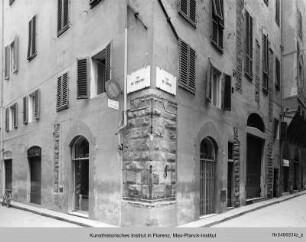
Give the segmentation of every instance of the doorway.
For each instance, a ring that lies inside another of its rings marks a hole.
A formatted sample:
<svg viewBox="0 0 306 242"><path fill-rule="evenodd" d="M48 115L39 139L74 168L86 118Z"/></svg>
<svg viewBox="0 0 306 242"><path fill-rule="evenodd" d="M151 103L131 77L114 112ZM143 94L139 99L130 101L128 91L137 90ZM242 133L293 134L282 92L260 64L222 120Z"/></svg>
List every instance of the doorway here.
<svg viewBox="0 0 306 242"><path fill-rule="evenodd" d="M279 169L275 168L274 169L273 184L273 197L278 197L278 193L279 177Z"/></svg>
<svg viewBox="0 0 306 242"><path fill-rule="evenodd" d="M288 191L289 183L288 185L289 179L289 167L285 166L283 166L283 192L288 192Z"/></svg>
<svg viewBox="0 0 306 242"><path fill-rule="evenodd" d="M216 176L215 172L216 168L216 147L213 142L211 138L206 138L201 142L200 153L200 215L204 215L208 214L215 213L215 182Z"/></svg>
<svg viewBox="0 0 306 242"><path fill-rule="evenodd" d="M36 146L35 147L31 147L28 151L28 155L30 182L30 203L41 204L41 148Z"/></svg>
<svg viewBox="0 0 306 242"><path fill-rule="evenodd" d="M89 210L89 144L87 140L83 137L78 137L74 143L72 147L72 156L73 170L74 182L73 180L74 188L74 211L82 213L87 214Z"/></svg>
<svg viewBox="0 0 306 242"><path fill-rule="evenodd" d="M4 160L4 164L5 178L5 189L9 189L12 190L12 159L6 159L8 160Z"/></svg>
<svg viewBox="0 0 306 242"><path fill-rule="evenodd" d="M259 139L249 135L247 137L247 162L246 166L247 166L246 194L246 198L249 199L260 197L261 189L261 170L262 150L263 142Z"/></svg>

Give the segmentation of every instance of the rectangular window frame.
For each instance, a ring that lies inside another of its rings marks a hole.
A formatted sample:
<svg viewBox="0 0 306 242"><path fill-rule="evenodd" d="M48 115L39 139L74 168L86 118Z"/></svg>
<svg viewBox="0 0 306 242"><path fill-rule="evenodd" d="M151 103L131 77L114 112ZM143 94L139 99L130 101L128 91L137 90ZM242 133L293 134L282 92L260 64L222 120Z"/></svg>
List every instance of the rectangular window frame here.
<svg viewBox="0 0 306 242"><path fill-rule="evenodd" d="M269 86L268 87L269 81L269 44L268 35L263 34L262 36L263 46L262 51L263 49L262 62L262 74L263 78L262 82L263 82L262 86L262 90L264 94L268 94L268 90Z"/></svg>
<svg viewBox="0 0 306 242"><path fill-rule="evenodd" d="M61 111L69 108L69 77L68 72L63 73L65 74L60 75L57 79L57 94L56 99L57 97L56 104L56 111L59 112Z"/></svg>
<svg viewBox="0 0 306 242"><path fill-rule="evenodd" d="M36 57L37 55L37 50L36 46L37 40L37 17L38 16L34 15L29 22L29 30L28 35L29 33L28 45L27 60L30 61Z"/></svg>
<svg viewBox="0 0 306 242"><path fill-rule="evenodd" d="M245 14L245 63L244 68L245 78L246 76L248 80L252 81L253 77L253 19L251 15L250 15L248 11L246 11Z"/></svg>
<svg viewBox="0 0 306 242"><path fill-rule="evenodd" d="M211 32L212 30L211 37L211 44L215 47L218 52L222 54L223 52L223 41L224 21L224 5L223 7L224 1L222 0L211 0L211 6L212 11L211 16L212 25Z"/></svg>
<svg viewBox="0 0 306 242"><path fill-rule="evenodd" d="M58 0L58 4L57 21L57 38L70 28L69 16L69 0Z"/></svg>
<svg viewBox="0 0 306 242"><path fill-rule="evenodd" d="M18 128L18 104L16 103L12 104L14 105L9 106L6 110L6 131L8 132Z"/></svg>

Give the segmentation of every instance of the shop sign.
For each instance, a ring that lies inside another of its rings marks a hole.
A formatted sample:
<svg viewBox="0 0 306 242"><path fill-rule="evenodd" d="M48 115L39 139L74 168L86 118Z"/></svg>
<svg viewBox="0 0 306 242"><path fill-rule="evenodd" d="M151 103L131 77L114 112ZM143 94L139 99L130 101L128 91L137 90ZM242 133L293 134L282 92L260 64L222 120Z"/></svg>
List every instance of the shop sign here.
<svg viewBox="0 0 306 242"><path fill-rule="evenodd" d="M285 167L289 167L289 160L287 160L283 159L283 166Z"/></svg>
<svg viewBox="0 0 306 242"><path fill-rule="evenodd" d="M148 66L146 67L141 69L134 72L127 76L127 93L129 93L137 91L145 88L150 86L150 66Z"/></svg>
<svg viewBox="0 0 306 242"><path fill-rule="evenodd" d="M176 77L169 73L165 71L158 67L156 69L156 87L160 89L173 95L176 95Z"/></svg>
<svg viewBox="0 0 306 242"><path fill-rule="evenodd" d="M115 100L109 99L108 100L108 107L114 109L118 110L119 108L119 102Z"/></svg>

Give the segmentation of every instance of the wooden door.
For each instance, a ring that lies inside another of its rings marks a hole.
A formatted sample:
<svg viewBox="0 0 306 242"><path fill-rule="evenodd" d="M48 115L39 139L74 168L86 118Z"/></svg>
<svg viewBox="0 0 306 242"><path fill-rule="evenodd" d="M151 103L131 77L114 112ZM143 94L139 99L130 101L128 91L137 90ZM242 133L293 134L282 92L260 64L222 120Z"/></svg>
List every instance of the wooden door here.
<svg viewBox="0 0 306 242"><path fill-rule="evenodd" d="M227 188L227 205L228 207L232 207L232 196L233 186L232 188L233 184L233 162L228 162L228 171Z"/></svg>
<svg viewBox="0 0 306 242"><path fill-rule="evenodd" d="M4 160L5 172L5 189L10 189L11 191L12 187L12 160L10 159L8 160Z"/></svg>
<svg viewBox="0 0 306 242"><path fill-rule="evenodd" d="M30 191L30 202L33 203L40 204L41 202L41 158L39 157L31 157L30 159L29 157L30 171L30 180L31 184Z"/></svg>

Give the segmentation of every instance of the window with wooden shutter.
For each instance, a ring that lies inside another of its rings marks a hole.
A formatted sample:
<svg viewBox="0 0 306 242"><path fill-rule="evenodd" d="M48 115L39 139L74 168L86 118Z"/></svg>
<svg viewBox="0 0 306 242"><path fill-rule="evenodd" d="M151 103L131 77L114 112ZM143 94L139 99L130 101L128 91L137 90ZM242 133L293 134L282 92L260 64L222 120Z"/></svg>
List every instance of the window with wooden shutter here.
<svg viewBox="0 0 306 242"><path fill-rule="evenodd" d="M35 91L34 94L34 119L39 120L40 116L40 91L39 89Z"/></svg>
<svg viewBox="0 0 306 242"><path fill-rule="evenodd" d="M78 59L77 62L77 99L88 99L89 95L88 75L88 58L83 58L85 59Z"/></svg>
<svg viewBox="0 0 306 242"><path fill-rule="evenodd" d="M195 84L196 76L196 61L195 63L196 57L196 52L187 44L181 40L180 41L180 61L179 65L180 69L180 86L193 93L195 93L196 88Z"/></svg>
<svg viewBox="0 0 306 242"><path fill-rule="evenodd" d="M10 48L10 58L11 62L12 72L15 73L18 71L18 38L19 37L15 36L14 41L11 43Z"/></svg>
<svg viewBox="0 0 306 242"><path fill-rule="evenodd" d="M190 23L195 27L196 27L196 0L180 0L179 13Z"/></svg>
<svg viewBox="0 0 306 242"><path fill-rule="evenodd" d="M27 58L29 61L31 60L37 55L36 48L36 24L37 26L36 19L36 14L29 22L29 31L28 48Z"/></svg>
<svg viewBox="0 0 306 242"><path fill-rule="evenodd" d="M303 31L302 18L302 14L298 9L298 34L301 39L303 39Z"/></svg>
<svg viewBox="0 0 306 242"><path fill-rule="evenodd" d="M29 103L28 103L29 101L28 96L25 96L23 99L23 120L24 124L28 124L28 119L29 107Z"/></svg>
<svg viewBox="0 0 306 242"><path fill-rule="evenodd" d="M275 3L276 4L275 7L275 12L276 10L275 15L275 20L278 26L280 26L280 0L276 0Z"/></svg>
<svg viewBox="0 0 306 242"><path fill-rule="evenodd" d="M245 15L245 24L246 28L245 35L246 33L245 44L245 66L244 71L245 69L245 75L248 79L252 80L253 72L253 20L249 13L246 10Z"/></svg>
<svg viewBox="0 0 306 242"><path fill-rule="evenodd" d="M268 85L269 67L269 45L268 36L264 34L263 35L262 37L263 41L263 48L262 62L263 82L263 87L262 87L265 94L268 92Z"/></svg>
<svg viewBox="0 0 306 242"><path fill-rule="evenodd" d="M223 53L223 41L224 21L224 11L223 0L211 0L212 12L212 29L211 42L214 47L221 53Z"/></svg>
<svg viewBox="0 0 306 242"><path fill-rule="evenodd" d="M10 120L9 115L10 111L9 108L6 108L5 113L5 128L7 132L8 132L10 128L8 127L10 127L9 118Z"/></svg>
<svg viewBox="0 0 306 242"><path fill-rule="evenodd" d="M225 75L224 82L224 89L223 104L223 108L226 110L230 111L231 109L231 77L229 75Z"/></svg>
<svg viewBox="0 0 306 242"><path fill-rule="evenodd" d="M280 90L280 62L278 58L276 56L275 61L275 69L276 73L275 77L276 75L275 84L275 88L278 90Z"/></svg>
<svg viewBox="0 0 306 242"><path fill-rule="evenodd" d="M60 111L68 108L69 106L69 99L68 80L68 72L57 78L57 100L56 104L57 111Z"/></svg>
<svg viewBox="0 0 306 242"><path fill-rule="evenodd" d="M11 107L12 113L13 122L13 126L16 130L18 127L18 104L16 103Z"/></svg>
<svg viewBox="0 0 306 242"><path fill-rule="evenodd" d="M57 36L59 36L69 28L69 0L58 0L58 13L57 20L58 18L57 29Z"/></svg>
<svg viewBox="0 0 306 242"><path fill-rule="evenodd" d="M89 0L89 3L92 9L94 7L102 0Z"/></svg>
<svg viewBox="0 0 306 242"><path fill-rule="evenodd" d="M5 78L6 80L10 78L10 56L11 58L10 50L10 46L6 46L5 49L5 64L4 62L5 66Z"/></svg>

